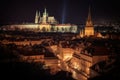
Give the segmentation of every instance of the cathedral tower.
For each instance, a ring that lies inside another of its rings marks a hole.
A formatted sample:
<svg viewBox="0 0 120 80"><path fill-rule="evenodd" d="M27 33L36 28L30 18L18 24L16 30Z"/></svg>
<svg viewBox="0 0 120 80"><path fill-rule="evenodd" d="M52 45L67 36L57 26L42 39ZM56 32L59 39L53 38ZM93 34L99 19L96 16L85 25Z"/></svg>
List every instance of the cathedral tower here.
<svg viewBox="0 0 120 80"><path fill-rule="evenodd" d="M39 15L38 22L39 24L41 21L41 19L40 10L38 14Z"/></svg>
<svg viewBox="0 0 120 80"><path fill-rule="evenodd" d="M35 23L38 23L39 21L39 15L37 10L36 12L35 19Z"/></svg>
<svg viewBox="0 0 120 80"><path fill-rule="evenodd" d="M45 24L47 23L48 14L46 10L46 7L43 14L42 23Z"/></svg>
<svg viewBox="0 0 120 80"><path fill-rule="evenodd" d="M93 36L94 34L94 28L91 17L91 11L89 6L89 8L88 17L86 22L85 29L85 34L83 35L90 37L88 36Z"/></svg>

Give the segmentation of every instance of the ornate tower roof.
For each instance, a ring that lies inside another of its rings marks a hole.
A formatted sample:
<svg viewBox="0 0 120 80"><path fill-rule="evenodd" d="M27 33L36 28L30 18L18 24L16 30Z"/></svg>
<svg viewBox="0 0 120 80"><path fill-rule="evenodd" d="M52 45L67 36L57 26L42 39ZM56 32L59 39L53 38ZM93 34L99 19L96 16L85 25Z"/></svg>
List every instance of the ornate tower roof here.
<svg viewBox="0 0 120 80"><path fill-rule="evenodd" d="M93 27L93 25L91 17L91 10L89 5L89 8L88 17L86 23L86 27Z"/></svg>

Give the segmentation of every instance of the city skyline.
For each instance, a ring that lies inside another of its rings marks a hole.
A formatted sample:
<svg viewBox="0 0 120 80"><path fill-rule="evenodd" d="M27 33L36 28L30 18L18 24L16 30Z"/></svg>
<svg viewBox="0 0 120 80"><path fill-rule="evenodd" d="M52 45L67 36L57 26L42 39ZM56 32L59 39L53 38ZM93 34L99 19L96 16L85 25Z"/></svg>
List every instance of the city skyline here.
<svg viewBox="0 0 120 80"><path fill-rule="evenodd" d="M0 5L0 63L0 67L1 79L7 80L8 77L11 80L68 80L116 80L120 79L120 50L120 13L119 8L116 1L98 0L1 0Z"/></svg>
<svg viewBox="0 0 120 80"><path fill-rule="evenodd" d="M0 23L1 24L18 23L24 23L22 22L29 23L33 23L35 18L35 14L36 10L42 11L40 12L43 13L45 7L50 16L54 16L57 20L59 23L63 23L80 24L85 24L85 22L87 18L89 5L91 6L91 9L92 19L94 23L100 23L114 21L118 22L119 20L120 15L119 8L117 4L117 2L111 1L107 2L109 1L99 0L101 1L89 0L75 0L77 1L71 0L49 0L51 1L45 0L30 0L32 1L25 0L27 1L22 0L18 1L12 0L2 0L0 10L1 8L0 16L1 14Z"/></svg>

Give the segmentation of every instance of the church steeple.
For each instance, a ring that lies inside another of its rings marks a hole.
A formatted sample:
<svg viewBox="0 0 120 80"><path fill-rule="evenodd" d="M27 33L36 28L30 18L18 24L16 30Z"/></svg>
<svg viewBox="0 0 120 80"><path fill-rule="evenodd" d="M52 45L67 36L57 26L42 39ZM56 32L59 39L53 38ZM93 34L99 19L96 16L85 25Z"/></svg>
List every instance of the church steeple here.
<svg viewBox="0 0 120 80"><path fill-rule="evenodd" d="M92 27L93 25L91 17L91 9L89 5L88 17L86 23L86 27Z"/></svg>
<svg viewBox="0 0 120 80"><path fill-rule="evenodd" d="M93 37L94 33L94 29L91 17L91 7L89 5L88 15L85 27L85 36L91 36L92 35Z"/></svg>

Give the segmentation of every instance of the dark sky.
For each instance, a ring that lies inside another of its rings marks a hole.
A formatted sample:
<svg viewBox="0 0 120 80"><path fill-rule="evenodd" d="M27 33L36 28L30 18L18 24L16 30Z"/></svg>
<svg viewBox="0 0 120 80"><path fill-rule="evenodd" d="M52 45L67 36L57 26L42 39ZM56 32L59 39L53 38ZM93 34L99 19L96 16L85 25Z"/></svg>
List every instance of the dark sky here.
<svg viewBox="0 0 120 80"><path fill-rule="evenodd" d="M57 19L61 24L63 20L64 23L79 24L84 24L86 20L87 17L89 4L91 4L92 20L95 22L93 23L101 22L114 21L118 21L120 18L120 13L119 2L116 2L119 0L1 0L0 3L0 24L18 23L28 22L29 23L33 23L34 21L35 14L36 10L40 10L41 14L42 15L44 8L46 8L50 16L55 16L56 20Z"/></svg>

